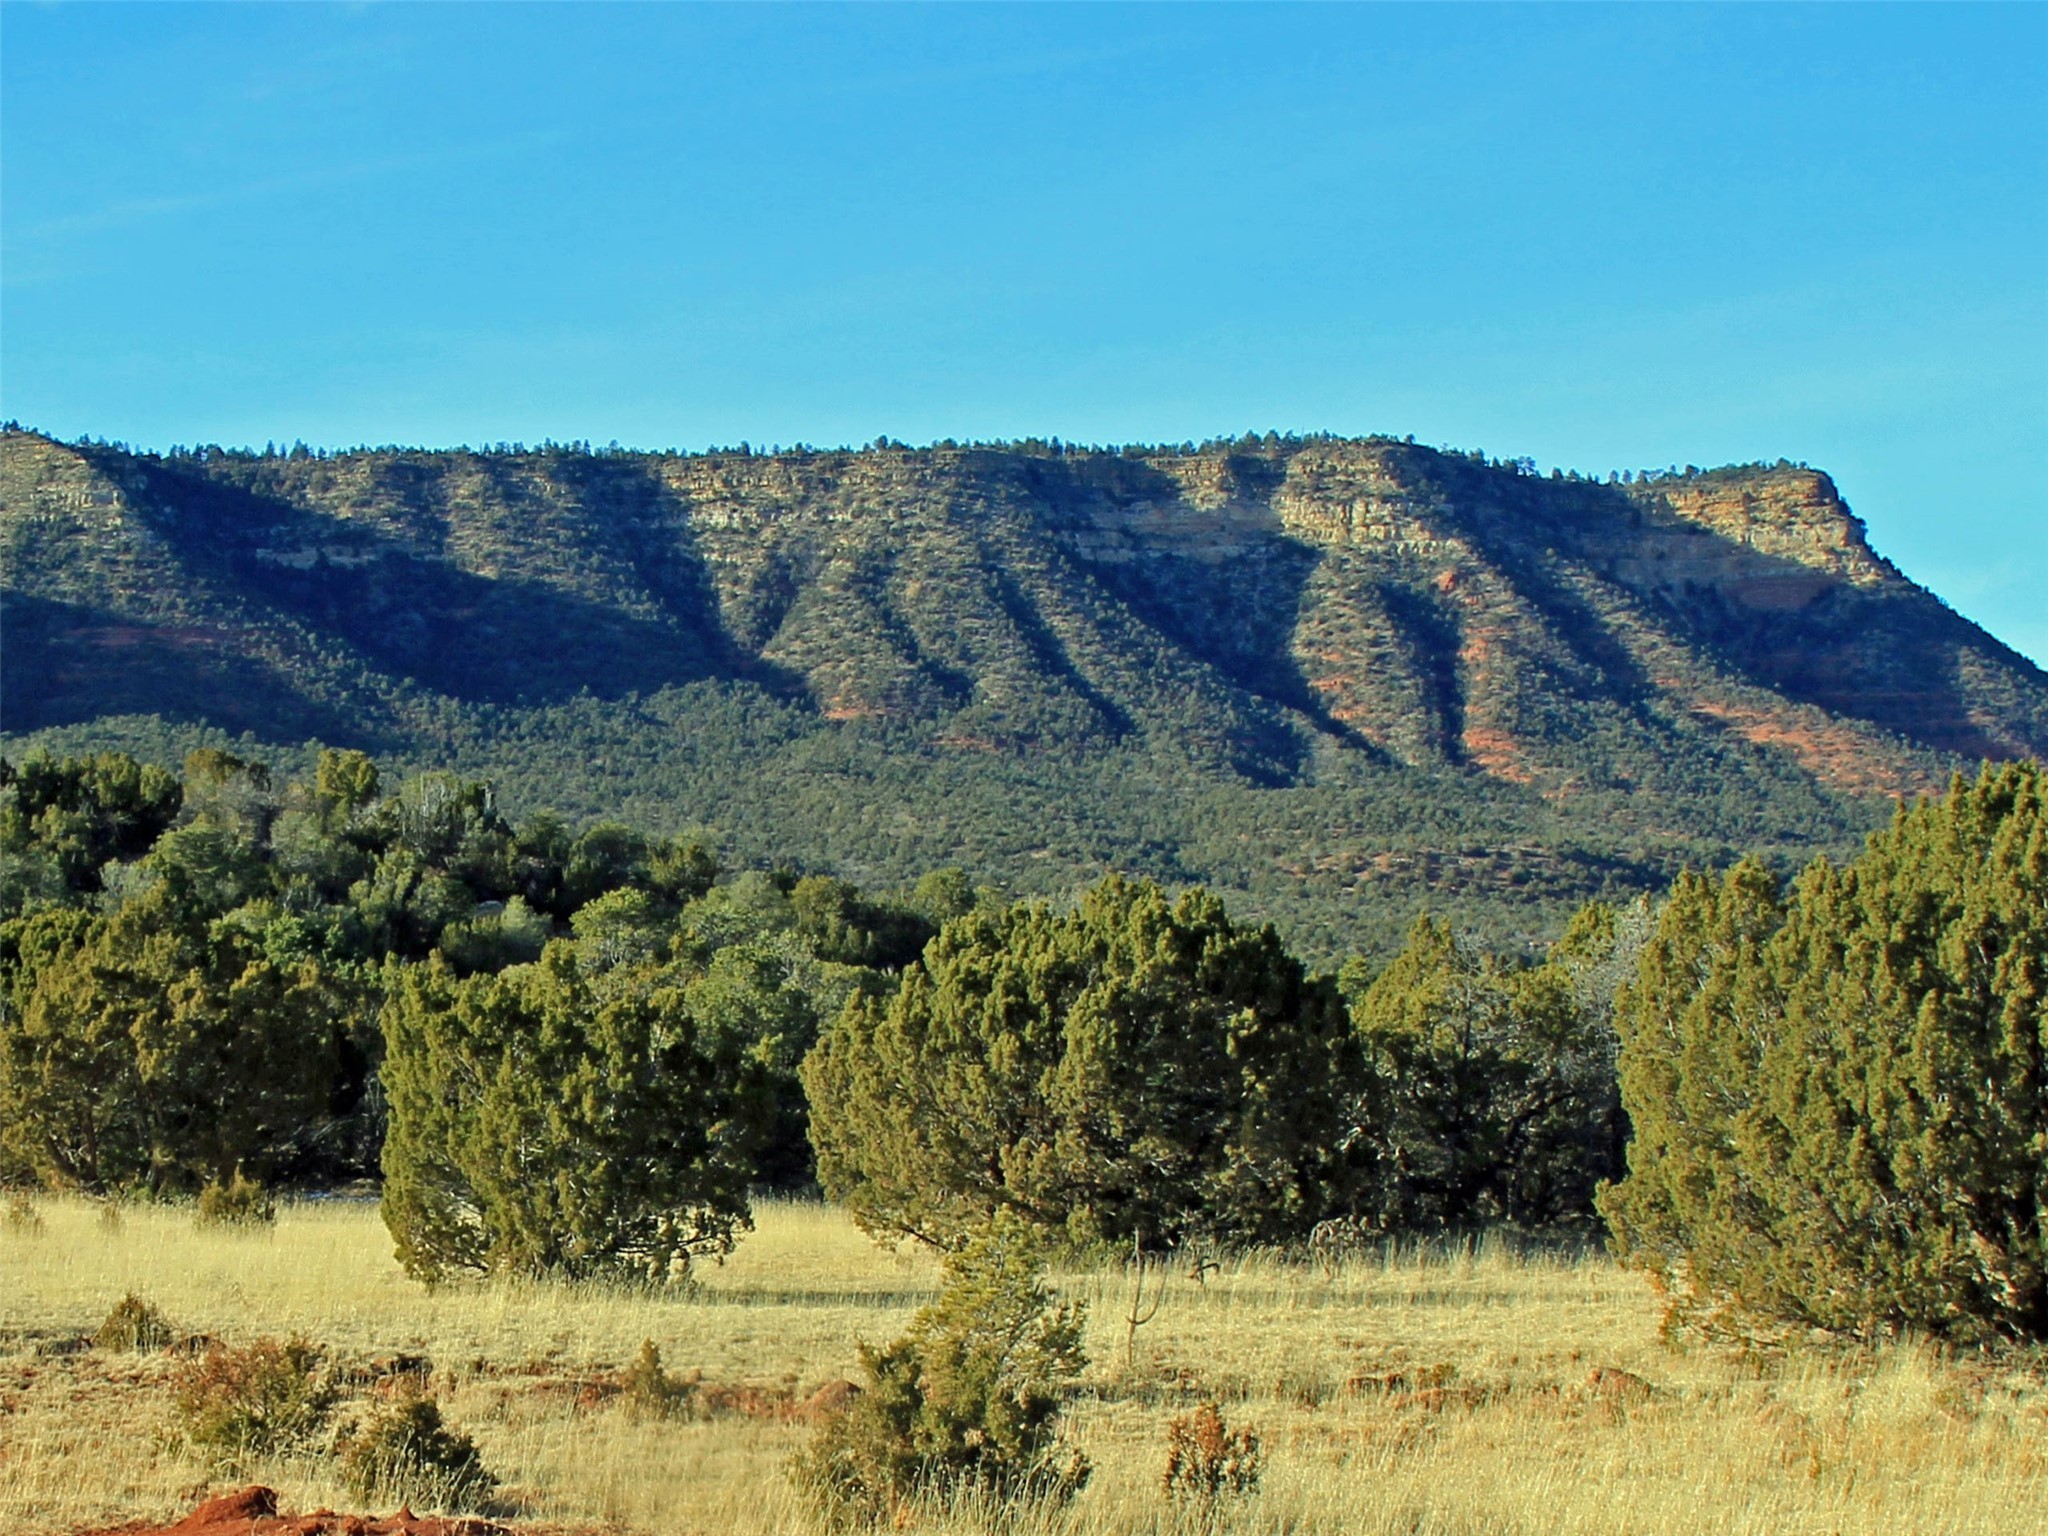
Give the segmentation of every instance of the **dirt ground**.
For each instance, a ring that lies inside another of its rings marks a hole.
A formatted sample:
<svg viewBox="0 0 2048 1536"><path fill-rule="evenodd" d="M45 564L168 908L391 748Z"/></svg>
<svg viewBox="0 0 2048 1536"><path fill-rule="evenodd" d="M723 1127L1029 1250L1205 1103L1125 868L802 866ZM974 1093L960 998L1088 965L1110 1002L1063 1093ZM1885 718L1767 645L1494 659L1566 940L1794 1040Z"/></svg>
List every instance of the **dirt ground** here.
<svg viewBox="0 0 2048 1536"><path fill-rule="evenodd" d="M277 1494L268 1487L256 1485L203 1502L177 1522L167 1525L128 1524L80 1534L84 1536L517 1536L513 1528L474 1518L417 1517L408 1508L384 1517L336 1513L325 1509L297 1515L280 1514Z"/></svg>

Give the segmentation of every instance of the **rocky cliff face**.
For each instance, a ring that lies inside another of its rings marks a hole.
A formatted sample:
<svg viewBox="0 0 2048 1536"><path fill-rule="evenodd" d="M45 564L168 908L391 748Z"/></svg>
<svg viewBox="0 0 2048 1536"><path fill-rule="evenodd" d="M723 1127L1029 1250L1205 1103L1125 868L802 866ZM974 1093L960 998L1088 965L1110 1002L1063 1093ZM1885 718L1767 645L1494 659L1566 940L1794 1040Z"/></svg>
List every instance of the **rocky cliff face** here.
<svg viewBox="0 0 2048 1536"><path fill-rule="evenodd" d="M1874 552L1826 475L1798 468L1727 471L1628 486L1542 480L1388 440L1316 442L1256 451L1042 456L974 450L685 458L401 453L163 464L13 433L5 444L4 511L11 580L20 601L72 605L25 642L64 653L39 688L11 661L10 730L106 708L109 667L156 640L174 656L212 650L228 669L267 651L286 672L338 637L372 665L451 696L510 700L575 687L651 686L709 674L749 675L809 701L825 718L927 723L940 736L1020 745L1045 724L1103 734L1142 728L1161 686L1202 698L1229 735L1285 723L1409 763L1454 764L1564 792L1590 769L1571 718L1591 707L1653 733L1682 720L1788 752L1827 783L1860 792L1909 793L1939 771L1927 754L2008 756L2048 749L2042 674L1929 598Z"/></svg>
<svg viewBox="0 0 2048 1536"><path fill-rule="evenodd" d="M1549 479L1389 440L1278 442L1187 452L1058 453L960 449L678 457L547 452L149 458L11 432L0 446L0 542L7 585L0 718L11 735L134 715L434 758L462 747L486 770L517 775L522 742L548 742L568 709L657 765L696 739L655 730L647 700L727 698L716 757L755 764L758 783L708 777L706 795L771 797L786 754L855 754L862 774L968 775L957 784L1039 783L1054 805L1088 754L1118 753L1288 795L1293 831L1245 831L1254 864L1357 887L1409 871L1521 869L1502 881L1551 879L1529 838L1392 855L1363 812L1328 810L1329 787L1421 773L1447 803L1529 806L1683 841L1728 807L1804 805L1781 835L1834 816L1828 796L1895 797L1938 786L1956 760L2048 752L2048 676L1943 606L1876 554L1826 475L1790 467L1726 470L1628 485ZM917 816L943 827L948 807L919 801ZM1159 833L1182 854L1205 833Z"/></svg>

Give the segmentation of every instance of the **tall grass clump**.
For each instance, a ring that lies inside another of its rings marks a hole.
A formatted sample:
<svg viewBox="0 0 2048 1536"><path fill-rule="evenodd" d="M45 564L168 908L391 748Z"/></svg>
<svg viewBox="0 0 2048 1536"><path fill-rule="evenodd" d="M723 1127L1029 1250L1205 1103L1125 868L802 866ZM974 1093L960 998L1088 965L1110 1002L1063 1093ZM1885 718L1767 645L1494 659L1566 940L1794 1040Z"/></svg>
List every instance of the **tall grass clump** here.
<svg viewBox="0 0 2048 1536"><path fill-rule="evenodd" d="M351 1492L363 1501L473 1510L497 1488L498 1478L487 1468L473 1439L446 1424L439 1406L431 1397L409 1392L379 1409L368 1422L347 1437L341 1447L342 1473Z"/></svg>

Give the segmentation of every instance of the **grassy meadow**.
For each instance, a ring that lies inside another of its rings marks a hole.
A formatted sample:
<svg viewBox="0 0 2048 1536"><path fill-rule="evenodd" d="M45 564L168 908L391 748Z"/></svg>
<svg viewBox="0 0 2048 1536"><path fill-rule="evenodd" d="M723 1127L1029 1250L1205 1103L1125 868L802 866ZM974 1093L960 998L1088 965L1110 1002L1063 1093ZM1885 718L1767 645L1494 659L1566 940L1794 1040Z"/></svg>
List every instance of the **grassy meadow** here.
<svg viewBox="0 0 2048 1536"><path fill-rule="evenodd" d="M1114 1263L1056 1274L1059 1293L1088 1302L1090 1372L1069 1424L1096 1474L1071 1508L1009 1521L1005 1529L1082 1536L1199 1531L1489 1536L1711 1531L1765 1536L2040 1532L2048 1502L2048 1371L2040 1361L1949 1360L1910 1342L1871 1352L1674 1350L1658 1335L1659 1305L1644 1282L1599 1255L1526 1255L1503 1246L1362 1256L1328 1268L1252 1254L1201 1278L1169 1273L1156 1317L1127 1338L1130 1277ZM682 1295L499 1281L429 1291L402 1276L373 1205L339 1200L286 1206L268 1230L201 1229L178 1208L130 1208L111 1220L87 1202L48 1200L34 1222L0 1226L0 1532L52 1533L180 1512L202 1493L232 1484L178 1449L172 1433L172 1356L92 1350L83 1343L125 1292L146 1296L183 1332L234 1342L301 1332L345 1364L405 1353L427 1355L449 1420L474 1435L506 1485L500 1515L578 1530L748 1536L810 1529L783 1467L810 1432L793 1410L816 1385L856 1374L856 1341L886 1342L937 1287L931 1256L874 1245L837 1209L769 1203L734 1255ZM1161 1493L1166 1424L1206 1397L1263 1437L1263 1487L1201 1519ZM684 1422L635 1421L610 1390L648 1337L672 1371L702 1373L698 1399L716 1409ZM268 1462L251 1470L293 1508L351 1504L330 1459ZM936 1528L971 1533L1003 1523L966 1508Z"/></svg>

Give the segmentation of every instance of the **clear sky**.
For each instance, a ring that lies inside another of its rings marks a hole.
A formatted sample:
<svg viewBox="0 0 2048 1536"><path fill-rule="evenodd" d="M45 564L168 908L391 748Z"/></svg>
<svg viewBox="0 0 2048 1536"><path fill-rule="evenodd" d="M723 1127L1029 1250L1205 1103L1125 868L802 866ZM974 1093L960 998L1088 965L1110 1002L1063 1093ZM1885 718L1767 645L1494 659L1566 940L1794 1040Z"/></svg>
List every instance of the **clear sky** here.
<svg viewBox="0 0 2048 1536"><path fill-rule="evenodd" d="M645 447L1053 435L1084 442L1177 440L1252 429L1388 433L1592 471L1791 457L1831 470L1883 553L2022 651L2048 659L2048 6L855 7L623 5L44 5L0 4L0 412L49 431L138 443L448 443L580 438Z"/></svg>

